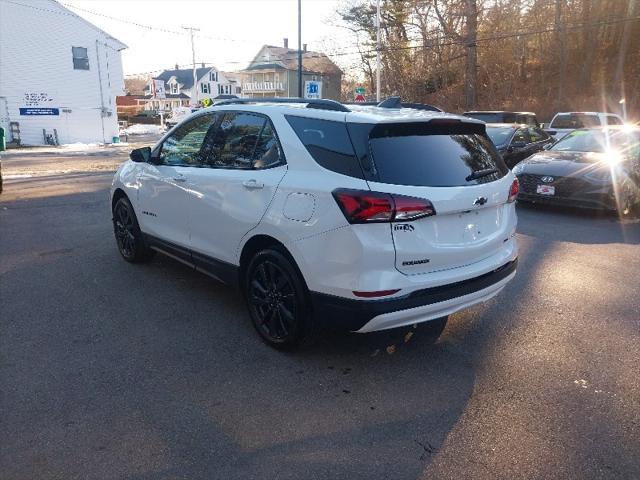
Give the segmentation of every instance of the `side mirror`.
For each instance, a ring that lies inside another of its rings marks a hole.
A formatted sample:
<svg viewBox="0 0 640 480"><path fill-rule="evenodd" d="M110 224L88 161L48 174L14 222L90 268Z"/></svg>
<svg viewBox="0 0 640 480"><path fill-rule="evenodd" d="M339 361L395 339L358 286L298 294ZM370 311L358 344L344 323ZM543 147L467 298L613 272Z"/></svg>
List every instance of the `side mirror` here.
<svg viewBox="0 0 640 480"><path fill-rule="evenodd" d="M539 126L539 128L544 129L548 126L544 123L540 123Z"/></svg>
<svg viewBox="0 0 640 480"><path fill-rule="evenodd" d="M135 149L130 152L129 157L133 162L140 163L144 163L148 162L151 158L151 147L143 147L141 148Z"/></svg>
<svg viewBox="0 0 640 480"><path fill-rule="evenodd" d="M552 136L556 135L557 133L557 131L555 130L546 130L546 133Z"/></svg>

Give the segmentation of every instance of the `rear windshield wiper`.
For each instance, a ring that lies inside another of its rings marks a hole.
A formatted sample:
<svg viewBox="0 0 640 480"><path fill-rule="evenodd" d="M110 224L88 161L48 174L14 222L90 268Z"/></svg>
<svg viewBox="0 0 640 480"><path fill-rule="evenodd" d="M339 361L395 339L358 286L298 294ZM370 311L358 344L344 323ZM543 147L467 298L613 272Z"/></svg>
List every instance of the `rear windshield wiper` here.
<svg viewBox="0 0 640 480"><path fill-rule="evenodd" d="M500 171L496 168L491 168L489 169L485 169L472 172L470 175L465 178L467 182L491 175Z"/></svg>

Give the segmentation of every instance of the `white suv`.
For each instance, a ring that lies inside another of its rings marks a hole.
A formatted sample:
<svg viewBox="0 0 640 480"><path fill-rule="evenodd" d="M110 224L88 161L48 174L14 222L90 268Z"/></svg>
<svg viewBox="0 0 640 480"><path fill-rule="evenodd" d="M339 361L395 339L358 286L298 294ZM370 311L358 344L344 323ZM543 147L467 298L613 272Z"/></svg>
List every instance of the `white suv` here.
<svg viewBox="0 0 640 480"><path fill-rule="evenodd" d="M515 200L519 185L486 135L482 121L425 109L346 105L327 100L235 99L195 113L167 133L155 147L135 150L115 175L111 192L114 230L120 252L127 262L146 261L157 250L229 284L241 287L256 329L267 343L282 348L294 346L310 336L317 326L330 326L363 333L425 322L431 333L440 334L449 314L494 297L515 275L517 260Z"/></svg>
<svg viewBox="0 0 640 480"><path fill-rule="evenodd" d="M570 132L577 129L588 128L593 128L610 125L624 125L623 119L619 115L603 112L559 112L553 118L549 125L548 132L555 140L560 140Z"/></svg>

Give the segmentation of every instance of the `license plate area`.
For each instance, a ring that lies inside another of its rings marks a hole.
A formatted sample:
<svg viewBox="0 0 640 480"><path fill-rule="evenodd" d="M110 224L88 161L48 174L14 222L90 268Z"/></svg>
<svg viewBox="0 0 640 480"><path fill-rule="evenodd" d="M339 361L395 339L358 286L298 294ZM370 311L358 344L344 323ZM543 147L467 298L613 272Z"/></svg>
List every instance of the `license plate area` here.
<svg viewBox="0 0 640 480"><path fill-rule="evenodd" d="M555 186L547 185L537 185L536 189L536 193L542 195L546 195L551 196L555 195Z"/></svg>

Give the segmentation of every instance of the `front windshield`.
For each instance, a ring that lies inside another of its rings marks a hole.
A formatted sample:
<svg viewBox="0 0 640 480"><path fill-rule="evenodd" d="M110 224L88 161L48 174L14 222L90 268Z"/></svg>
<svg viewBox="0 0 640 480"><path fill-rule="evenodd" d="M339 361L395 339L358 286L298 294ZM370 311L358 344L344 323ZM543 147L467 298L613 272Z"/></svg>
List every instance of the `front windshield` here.
<svg viewBox="0 0 640 480"><path fill-rule="evenodd" d="M628 132L622 131L609 132L598 130L578 130L568 134L552 147L551 150L558 151L599 152L599 153L614 149L621 152L637 151L640 141L640 133L637 131Z"/></svg>
<svg viewBox="0 0 640 480"><path fill-rule="evenodd" d="M507 143L511 137L513 133L513 129L508 127L486 127L487 134L495 145L502 145Z"/></svg>

